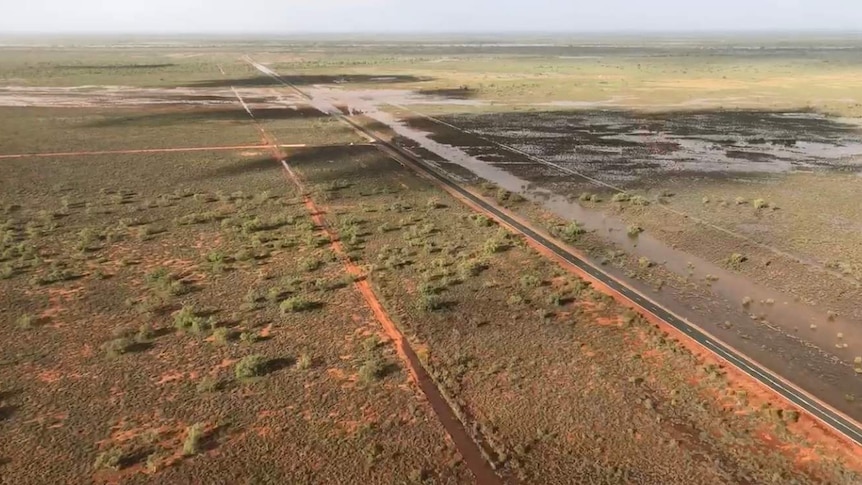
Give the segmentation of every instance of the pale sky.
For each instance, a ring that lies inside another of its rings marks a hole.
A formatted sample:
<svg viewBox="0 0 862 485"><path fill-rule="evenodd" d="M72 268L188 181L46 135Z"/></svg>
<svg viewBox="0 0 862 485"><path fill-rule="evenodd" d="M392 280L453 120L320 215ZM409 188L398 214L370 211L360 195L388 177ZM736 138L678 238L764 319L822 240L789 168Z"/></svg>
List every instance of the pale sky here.
<svg viewBox="0 0 862 485"><path fill-rule="evenodd" d="M544 31L581 32L611 31L615 32L750 30L862 30L862 0L472 0L107 0L0 0L0 34L24 32L59 33L199 33L284 34L318 32L418 32L540 32Z"/></svg>

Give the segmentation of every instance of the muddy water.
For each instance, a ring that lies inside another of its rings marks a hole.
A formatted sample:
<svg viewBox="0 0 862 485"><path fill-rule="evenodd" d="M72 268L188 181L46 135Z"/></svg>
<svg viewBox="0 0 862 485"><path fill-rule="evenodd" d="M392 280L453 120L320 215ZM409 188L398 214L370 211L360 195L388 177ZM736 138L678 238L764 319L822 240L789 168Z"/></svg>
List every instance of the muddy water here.
<svg viewBox="0 0 862 485"><path fill-rule="evenodd" d="M397 134L411 140L434 154L506 189L539 203L555 214L568 220L576 221L587 230L594 232L629 254L646 258L679 275L707 286L715 296L738 310L727 314L727 321L749 325L756 319L756 324L795 340L799 340L802 334L807 343L815 345L827 359L837 355L848 365L856 355L862 355L862 325L841 317L829 322L826 309L816 308L797 302L793 298L774 290L757 285L743 277L711 262L671 247L646 232L635 238L628 237L627 227L623 222L600 211L590 209L544 188L534 188L532 183L497 165L472 156L461 148L432 140L433 134L408 126L391 114L377 110L369 110L366 115L388 126ZM718 322L694 321L707 329ZM745 309L742 304L744 299L751 299L752 303ZM690 309L678 308L683 315L691 314ZM823 330L811 331L812 324ZM662 302L674 309L673 302Z"/></svg>
<svg viewBox="0 0 862 485"><path fill-rule="evenodd" d="M449 115L442 120L481 136L609 182L636 183L643 179L674 173L750 174L755 173L781 173L797 170L862 170L862 131L859 120L832 118L816 113L737 110L642 112L630 109L598 109L601 103L589 103L576 110L475 115Z"/></svg>

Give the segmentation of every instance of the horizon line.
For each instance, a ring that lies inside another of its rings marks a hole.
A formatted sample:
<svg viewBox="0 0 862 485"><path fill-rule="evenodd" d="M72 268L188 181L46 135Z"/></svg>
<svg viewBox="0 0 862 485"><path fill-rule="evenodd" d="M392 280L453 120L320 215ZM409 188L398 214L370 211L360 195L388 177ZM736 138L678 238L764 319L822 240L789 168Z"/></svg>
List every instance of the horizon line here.
<svg viewBox="0 0 862 485"><path fill-rule="evenodd" d="M632 30L628 29L618 30L608 29L586 30L477 30L473 31L453 30L372 30L340 31L316 30L289 32L275 31L246 32L235 30L163 31L149 30L133 31L92 31L70 30L65 31L19 30L0 32L0 37L23 36L155 36L163 37L176 36L189 36L276 37L329 36L400 36L413 37L445 35L455 36L510 35L547 35L551 36L568 35L633 35L710 35L733 34L787 34L862 35L862 28L846 29L776 27L759 29L743 28L724 28L693 30L681 29L654 29Z"/></svg>

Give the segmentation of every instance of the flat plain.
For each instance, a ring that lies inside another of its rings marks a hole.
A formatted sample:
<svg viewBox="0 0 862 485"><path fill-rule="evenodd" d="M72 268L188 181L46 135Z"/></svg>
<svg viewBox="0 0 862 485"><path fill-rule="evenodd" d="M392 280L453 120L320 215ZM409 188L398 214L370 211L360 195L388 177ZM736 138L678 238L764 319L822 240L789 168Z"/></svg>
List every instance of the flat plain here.
<svg viewBox="0 0 862 485"><path fill-rule="evenodd" d="M0 470L2 483L88 482L109 483L466 483L859 483L862 464L854 446L679 335L638 314L431 182L405 168L325 110L328 104L416 153L496 203L556 235L627 281L854 417L860 415L858 296L858 160L858 46L832 51L814 40L802 47L768 44L765 50L730 49L707 41L696 52L665 41L637 50L621 41L485 44L438 40L395 43L199 42L144 46L116 39L106 46L4 46L0 52L0 223L0 305L6 344L0 350ZM310 100L261 70L261 64L304 91Z"/></svg>

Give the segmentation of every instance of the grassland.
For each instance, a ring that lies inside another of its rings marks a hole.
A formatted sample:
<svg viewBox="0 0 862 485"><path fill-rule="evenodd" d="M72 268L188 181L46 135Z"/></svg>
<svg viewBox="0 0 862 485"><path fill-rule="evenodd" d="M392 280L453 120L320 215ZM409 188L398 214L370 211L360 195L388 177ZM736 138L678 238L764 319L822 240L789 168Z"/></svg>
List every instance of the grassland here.
<svg viewBox="0 0 862 485"><path fill-rule="evenodd" d="M569 45L505 47L467 45L415 48L401 46L398 50L372 45L348 52L342 46L280 54L275 52L259 55L260 60L271 62L275 68L304 75L377 76L411 75L423 81L414 83L398 83L397 87L430 91L468 86L471 97L497 106L508 105L524 111L540 109L539 105L606 103L610 106L662 109L672 106L688 109L719 107L725 108L796 109L807 107L842 116L862 116L862 85L858 80L858 60L854 55L856 43L851 39L847 50L827 50L826 56L810 55L804 41L792 48L763 39L752 41L761 51L753 51L750 44L698 45L637 40L638 47L612 40L579 42L575 38ZM429 113L451 112L453 107L425 106ZM486 107L458 107L457 110L494 110ZM361 89L371 86L358 83L355 87Z"/></svg>
<svg viewBox="0 0 862 485"><path fill-rule="evenodd" d="M3 165L5 173L14 173L15 190L3 185L3 194L26 202L5 216L4 266L14 273L2 282L5 333L10 337L3 351L4 441L0 455L9 460L2 475L16 483L34 483L44 480L137 480L149 473L168 481L184 481L196 476L266 479L342 481L362 476L375 483L424 474L445 481L460 481L464 473L431 411L418 400L392 352L378 338L376 324L295 194L280 176L278 166L272 159L209 156L204 159L129 156L38 161L40 178L28 176L33 161ZM202 426L202 444L193 457L181 450L189 425ZM242 372L239 365L251 356L261 356L257 366ZM94 463L106 453L119 457L94 469ZM53 463L46 475L42 463ZM372 361L376 370L364 370Z"/></svg>
<svg viewBox="0 0 862 485"><path fill-rule="evenodd" d="M475 479L358 287L346 261L356 264L463 426L505 483L859 483L862 466L852 451L810 419L544 257L526 243L384 155L345 126L299 102L293 94L263 78L233 53L249 46L208 47L133 48L123 60L100 49L10 51L0 66L0 84L10 86L133 86L156 89L165 104L137 103L140 92L120 91L117 105L3 107L5 129L15 135L0 142L0 154L265 144L261 147L206 152L87 155L0 160L0 304L5 342L0 351L0 474L4 483L82 482L119 483L211 481L282 483L466 483ZM627 58L623 80L608 78L609 61L467 54L425 47L399 55L292 46L267 49L259 58L302 73L312 89L338 89L337 79L358 76L341 90L379 88L389 74L404 76L396 88L434 90L469 85L472 98L514 105L573 98L595 100L657 88L657 80L710 79L735 69L694 59L652 61L644 74ZM539 221L543 208L499 187L483 185L489 199ZM629 224L652 234L661 221L647 205L623 214ZM663 266L628 253L614 264L640 268L640 278L653 284ZM558 236L575 244L599 239L576 225L548 218ZM272 144L308 145L281 149L281 155L305 186L297 189L274 157ZM709 197L758 197L733 187L708 186ZM673 203L694 206L696 196L680 190ZM759 196L792 207L779 192L758 191ZM233 99L232 85L249 104L254 120ZM764 79L781 69L780 63L763 61ZM660 90L663 103L677 102L677 89ZM328 236L335 233L346 254L338 252ZM459 106L453 110L488 110L489 106ZM794 211L780 224L789 232ZM703 95L695 88L680 100Z"/></svg>
<svg viewBox="0 0 862 485"><path fill-rule="evenodd" d="M539 480L560 481L577 477L578 481L598 483L627 480L639 483L666 483L762 481L783 475L792 464L743 430L759 429L778 439L789 439L798 453L807 446L790 435L798 415L769 404L755 405L749 393L728 383L722 369L701 359L635 314L626 311L576 277L565 272L486 219L470 211L371 148L339 158L336 164L325 165L314 159L296 158L294 168L316 187L316 195L328 208L327 218L352 249L351 256L368 266L371 280L391 314L396 315L437 380L477 437L491 444L494 461L507 472L527 482ZM823 463L802 473L814 481L835 475L834 464Z"/></svg>
<svg viewBox="0 0 862 485"><path fill-rule="evenodd" d="M308 214L299 193L283 179L280 166L267 151L249 150L222 153L140 154L4 160L2 181L3 233L0 293L4 332L9 338L2 352L2 471L3 483L189 481L391 482L432 480L459 484L470 477L435 416L412 385L373 317ZM167 114L69 108L65 110L15 109L10 122L23 135L4 144L3 153L261 143L250 120L175 107ZM351 142L310 121L305 131L291 131L293 143Z"/></svg>

